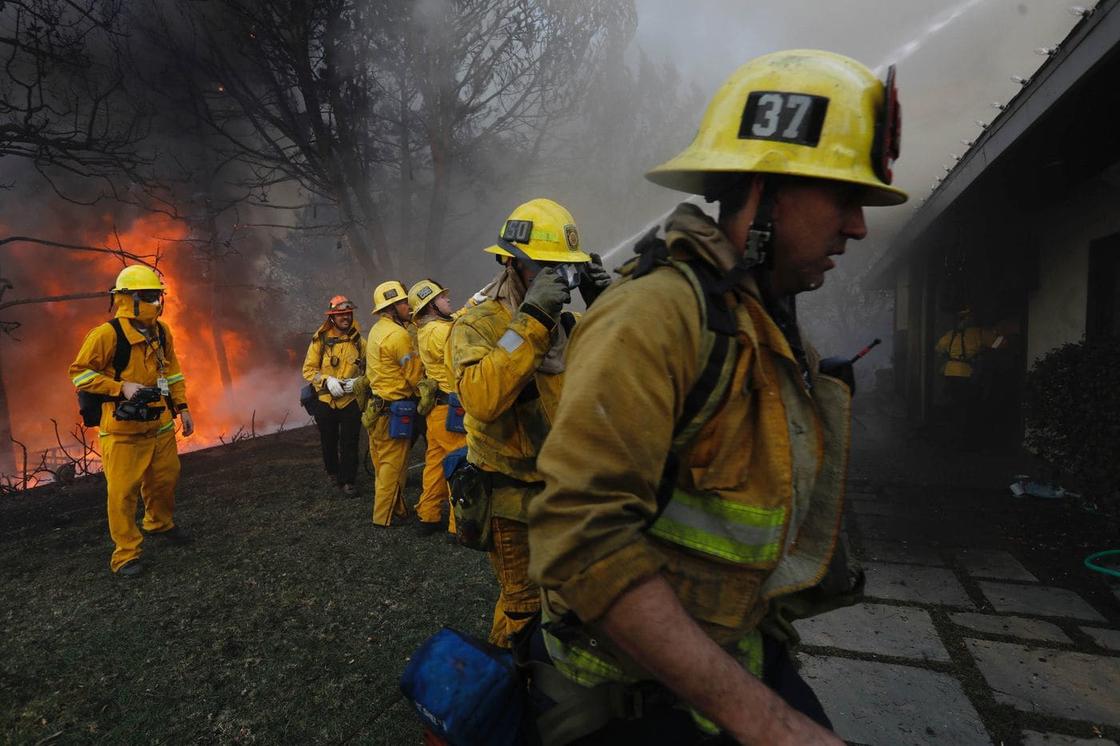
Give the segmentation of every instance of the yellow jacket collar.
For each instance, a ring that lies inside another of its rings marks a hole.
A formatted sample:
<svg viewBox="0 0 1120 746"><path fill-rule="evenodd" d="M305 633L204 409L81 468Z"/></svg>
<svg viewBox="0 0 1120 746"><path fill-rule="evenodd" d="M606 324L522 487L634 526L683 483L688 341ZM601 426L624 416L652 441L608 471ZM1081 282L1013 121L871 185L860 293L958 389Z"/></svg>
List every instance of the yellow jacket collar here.
<svg viewBox="0 0 1120 746"><path fill-rule="evenodd" d="M681 203L665 222L666 242L671 248L676 241L685 241L694 255L715 266L723 273L730 271L742 253L730 241L716 222L692 203ZM759 341L774 350L781 356L796 364L796 359L784 335L767 313L763 312L764 322L756 325ZM751 297L760 309L765 308L757 281L753 273L746 273L734 288L735 293L741 300L744 295Z"/></svg>
<svg viewBox="0 0 1120 746"><path fill-rule="evenodd" d="M735 265L742 253L741 249L733 245L716 222L696 205L687 202L679 204L665 223L666 241L671 247L677 238L686 238L701 257L724 273L729 272ZM737 284L736 288L758 299L762 298L754 275L747 275Z"/></svg>

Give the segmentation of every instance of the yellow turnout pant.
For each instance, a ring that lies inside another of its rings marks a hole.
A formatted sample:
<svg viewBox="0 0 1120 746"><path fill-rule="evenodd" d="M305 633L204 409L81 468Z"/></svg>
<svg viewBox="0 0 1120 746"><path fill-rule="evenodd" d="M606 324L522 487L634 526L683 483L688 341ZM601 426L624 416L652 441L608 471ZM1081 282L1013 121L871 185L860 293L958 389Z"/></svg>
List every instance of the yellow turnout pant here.
<svg viewBox="0 0 1120 746"><path fill-rule="evenodd" d="M528 576L529 552L527 524L507 518L493 517L491 521L493 544L489 557L500 587L500 594L495 607L489 642L500 647L511 648L511 637L528 625L540 610L540 589Z"/></svg>
<svg viewBox="0 0 1120 746"><path fill-rule="evenodd" d="M426 434L427 445L423 475L423 490L416 508L419 519L425 522L436 522L440 520L443 506L449 499L449 490L443 470L443 459L448 453L466 445L466 434L446 431L447 404L441 404L433 408L426 418L427 425ZM455 527L453 511L451 510L448 529L454 535Z"/></svg>
<svg viewBox="0 0 1120 746"><path fill-rule="evenodd" d="M379 416L369 431L370 453L375 472L374 497L372 523L381 526L389 526L393 518L404 516L407 512L403 497L403 489L407 474L405 467L410 446L410 438L396 439L389 437L389 416Z"/></svg>
<svg viewBox="0 0 1120 746"><path fill-rule="evenodd" d="M174 526L173 516L176 488L180 472L174 429L156 435L103 435L101 439L103 466L107 484L107 507L109 530L115 545L110 564L111 571L115 572L126 563L140 556L143 537L135 521L137 498L142 497L144 506L143 530L150 532L166 531Z"/></svg>

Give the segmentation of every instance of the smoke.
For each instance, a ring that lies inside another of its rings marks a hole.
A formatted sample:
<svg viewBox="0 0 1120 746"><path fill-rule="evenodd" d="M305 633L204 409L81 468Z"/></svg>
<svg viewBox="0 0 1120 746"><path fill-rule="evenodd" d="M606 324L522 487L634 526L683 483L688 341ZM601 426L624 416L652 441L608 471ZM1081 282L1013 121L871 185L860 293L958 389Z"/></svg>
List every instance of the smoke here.
<svg viewBox="0 0 1120 746"><path fill-rule="evenodd" d="M377 190L407 194L413 219L390 233L392 251L411 260L403 283L429 276L449 286L455 299L464 301L496 272L492 257L482 253L515 205L542 195L569 206L579 225L585 249L607 255L608 266L622 263L636 238L686 196L651 185L641 175L688 145L710 96L735 68L758 54L785 48L822 48L844 53L875 67L897 62L903 114L903 154L896 166L896 183L912 194L909 206L868 210L869 238L851 247L822 289L802 300L803 318L824 319L812 330L836 346L825 353L851 353L875 336L890 340L889 310L881 298L869 301L866 320L850 323L861 273L886 247L946 165L997 113L990 103L1007 101L1019 90L1010 75L1030 76L1043 60L1033 49L1056 44L1076 21L1063 5L1044 0L947 0L887 4L874 0L827 4L814 0L698 0L686 6L672 0L636 0L636 29L622 11L607 38L592 38L593 59L549 105L555 120L531 121L478 140L472 149L455 151L440 252L422 261L430 175L409 180L388 160L373 175ZM349 248L337 207L289 182L271 186L266 205L258 195L227 210L213 207L244 200L237 187L257 175L230 161L218 180L207 168L219 157L214 140L187 125L184 111L171 106L162 112L152 151L167 165L198 167L171 191L171 207L189 217L174 221L103 200L89 208L61 200L33 169L10 158L0 159L0 184L15 184L0 195L0 234L32 235L67 242L161 251L171 290L167 314L181 354L200 434L193 440L206 445L248 426L255 409L258 430L303 418L295 402L303 353L329 296L344 292L359 304L358 320L369 329L370 290L385 278L364 273ZM21 324L14 339L0 338L1 365L17 435L37 447L54 445L49 418L72 424L76 410L65 370L87 330L106 318L106 301L96 300L10 308L3 317ZM28 246L0 247L0 274L14 283L4 300L107 289L121 264L111 258ZM157 89L164 73L159 49L142 50L140 66ZM413 7L419 15L440 13L446 3L422 0ZM407 150L418 170L430 154L422 142ZM867 359L868 368L887 363L885 349ZM482 117L467 138L493 123ZM295 212L274 209L284 205L311 205Z"/></svg>
<svg viewBox="0 0 1120 746"><path fill-rule="evenodd" d="M812 338L827 341L827 354L853 353L877 335L889 342L892 330L888 303L880 296L860 293L861 275L889 246L902 225L913 215L935 181L963 152L980 131L979 122L990 123L999 112L991 103L1006 104L1020 89L1010 76L1029 77L1045 59L1033 50L1058 44L1077 21L1064 4L1045 0L933 0L921 3L884 3L874 0L827 4L811 0L766 0L746 4L731 0L696 0L685 14L673 0L639 0L636 41L653 59L670 60L709 97L735 68L759 54L790 48L819 48L849 55L882 72L887 64L896 63L903 117L902 156L895 166L895 183L910 194L910 203L900 207L867 209L868 239L852 245L820 290L800 297L801 318L810 321ZM890 364L889 343L861 363L869 369ZM864 326L846 323L855 300L865 305ZM660 154L662 161L687 144L687 138ZM640 234L642 225L631 225L631 231ZM700 122L700 112L694 112L694 126Z"/></svg>

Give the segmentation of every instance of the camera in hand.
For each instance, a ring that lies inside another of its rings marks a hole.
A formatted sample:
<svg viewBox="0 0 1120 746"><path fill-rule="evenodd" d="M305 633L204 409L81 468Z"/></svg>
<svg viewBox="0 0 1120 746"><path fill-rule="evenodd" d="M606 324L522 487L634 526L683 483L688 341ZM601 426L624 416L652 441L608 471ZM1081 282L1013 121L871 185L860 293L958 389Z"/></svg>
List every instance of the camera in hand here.
<svg viewBox="0 0 1120 746"><path fill-rule="evenodd" d="M158 420L165 407L153 407L148 405L160 401L162 395L158 387L142 387L129 399L119 402L114 412L114 419L125 421L138 421L145 422Z"/></svg>

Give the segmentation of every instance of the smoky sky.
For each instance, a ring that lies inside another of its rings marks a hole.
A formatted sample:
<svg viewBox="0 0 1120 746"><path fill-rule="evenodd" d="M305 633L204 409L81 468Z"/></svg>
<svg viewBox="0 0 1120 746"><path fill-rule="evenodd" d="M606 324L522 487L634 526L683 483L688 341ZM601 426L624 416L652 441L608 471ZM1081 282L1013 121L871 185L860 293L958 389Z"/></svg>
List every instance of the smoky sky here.
<svg viewBox="0 0 1120 746"><path fill-rule="evenodd" d="M967 148L960 141L974 139L981 129L976 121L990 123L999 112L991 103L1006 103L1020 88L1011 75L1030 76L1046 58L1034 50L1057 45L1079 20L1068 8L1079 3L1062 0L852 0L841 3L818 0L694 0L686 6L676 0L637 0L639 22L636 41L652 58L669 57L709 97L735 68L756 55L787 48L818 48L849 55L874 68L896 62L903 116L902 155L895 168L895 183L910 193L911 201L901 208L875 208L868 211L869 236L857 260L862 264L886 249L890 239L929 193L934 179Z"/></svg>

